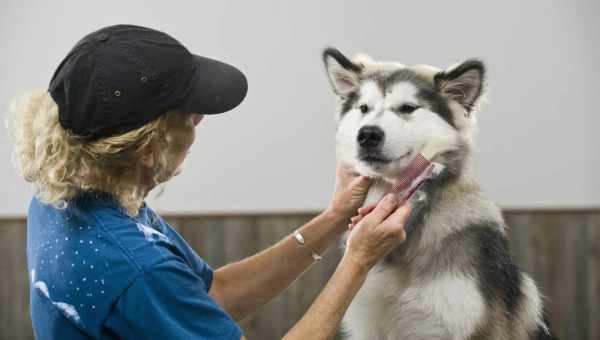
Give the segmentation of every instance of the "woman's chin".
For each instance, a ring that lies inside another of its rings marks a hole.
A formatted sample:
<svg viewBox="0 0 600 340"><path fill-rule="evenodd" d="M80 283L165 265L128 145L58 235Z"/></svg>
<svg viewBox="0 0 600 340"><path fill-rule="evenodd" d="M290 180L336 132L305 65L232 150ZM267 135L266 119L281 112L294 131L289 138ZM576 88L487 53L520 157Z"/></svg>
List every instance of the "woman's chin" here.
<svg viewBox="0 0 600 340"><path fill-rule="evenodd" d="M181 167L179 168L177 168L173 174L172 178L173 177L178 176L183 170L183 168Z"/></svg>
<svg viewBox="0 0 600 340"><path fill-rule="evenodd" d="M172 177L174 177L178 175L183 172L185 161L183 161L174 171L172 175Z"/></svg>

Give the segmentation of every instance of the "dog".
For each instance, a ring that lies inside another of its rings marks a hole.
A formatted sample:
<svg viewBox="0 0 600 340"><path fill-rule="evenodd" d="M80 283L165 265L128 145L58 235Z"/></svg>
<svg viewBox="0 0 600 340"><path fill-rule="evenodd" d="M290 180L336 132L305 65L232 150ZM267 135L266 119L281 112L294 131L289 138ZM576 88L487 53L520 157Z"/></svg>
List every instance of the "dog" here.
<svg viewBox="0 0 600 340"><path fill-rule="evenodd" d="M444 70L424 65L405 65L394 62L378 62L365 55L359 55L351 60L337 49L328 48L323 51L323 60L329 81L339 103L336 115L337 126L335 138L337 159L357 173L375 178L366 199L365 206L378 201L391 189L393 182L419 153L430 152L431 161L445 165L440 175L421 183L419 200L413 201L413 209L406 225L407 240L373 268L345 315L342 327L348 338L354 340L401 339L406 340L459 339L480 340L553 339L545 320L541 295L531 277L516 266L510 255L505 223L500 209L483 195L471 174L471 169L477 113L484 98L486 67L480 60L470 59Z"/></svg>

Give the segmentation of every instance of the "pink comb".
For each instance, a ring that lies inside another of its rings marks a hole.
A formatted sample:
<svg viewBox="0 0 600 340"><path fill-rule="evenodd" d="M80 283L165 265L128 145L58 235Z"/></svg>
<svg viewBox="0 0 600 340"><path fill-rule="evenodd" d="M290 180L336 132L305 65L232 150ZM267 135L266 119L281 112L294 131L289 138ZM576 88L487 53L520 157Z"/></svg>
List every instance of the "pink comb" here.
<svg viewBox="0 0 600 340"><path fill-rule="evenodd" d="M431 162L420 153L419 152L408 167L394 182L391 192L398 194L398 196L405 200L409 200L424 180L429 178L436 174L435 172L436 163Z"/></svg>
<svg viewBox="0 0 600 340"><path fill-rule="evenodd" d="M426 179L432 178L440 174L445 166L442 164L432 162L420 153L415 156L412 162L398 178L394 181L393 186L389 193L393 193L404 201L410 200L415 193ZM361 213L359 208L359 215L355 216L349 226L349 230L369 212ZM371 211L374 207L374 204L371 209Z"/></svg>

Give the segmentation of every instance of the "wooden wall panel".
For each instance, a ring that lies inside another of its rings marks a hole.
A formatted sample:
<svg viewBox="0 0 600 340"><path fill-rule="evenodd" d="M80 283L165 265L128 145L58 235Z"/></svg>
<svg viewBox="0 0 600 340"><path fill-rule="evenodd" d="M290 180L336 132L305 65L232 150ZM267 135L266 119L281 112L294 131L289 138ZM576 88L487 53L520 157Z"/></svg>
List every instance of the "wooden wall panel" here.
<svg viewBox="0 0 600 340"><path fill-rule="evenodd" d="M506 220L511 227L509 233L513 253L518 264L535 279L546 297L551 322L556 334L562 339L600 340L600 210L583 210L578 211L510 211L505 213ZM255 253L272 245L312 218L313 214L167 217L170 222L211 266L215 268ZM2 236L0 243L0 339L32 339L28 301L28 278L25 261L25 221L21 219L0 221ZM248 339L278 339L301 317L332 274L340 257L340 252L335 249L327 253L323 261L315 265L281 295L268 304L260 308L258 312L242 321L241 325Z"/></svg>
<svg viewBox="0 0 600 340"><path fill-rule="evenodd" d="M551 325L556 335L563 339L599 339L589 337L591 323L600 321L597 314L593 315L589 313L592 304L598 304L599 300L593 301L588 294L589 276L587 246L593 242L600 243L599 239L593 240L587 237L589 229L590 215L582 215L576 212L539 212L535 214L523 213L507 214L507 222L511 228L510 231L511 245L515 258L519 265L535 279L541 291L546 297L545 302Z"/></svg>
<svg viewBox="0 0 600 340"><path fill-rule="evenodd" d="M27 339L32 338L29 311L29 296L28 292L29 282L29 277L27 273L25 243L26 245L26 235L24 225L24 221L18 220L8 220L1 223L0 228L1 232L0 243L0 339Z"/></svg>
<svg viewBox="0 0 600 340"><path fill-rule="evenodd" d="M586 240L585 253L585 276L584 280L587 290L583 293L587 303L587 308L588 322L587 326L588 330L586 339L600 340L600 212L595 212L586 215L586 232L585 236Z"/></svg>

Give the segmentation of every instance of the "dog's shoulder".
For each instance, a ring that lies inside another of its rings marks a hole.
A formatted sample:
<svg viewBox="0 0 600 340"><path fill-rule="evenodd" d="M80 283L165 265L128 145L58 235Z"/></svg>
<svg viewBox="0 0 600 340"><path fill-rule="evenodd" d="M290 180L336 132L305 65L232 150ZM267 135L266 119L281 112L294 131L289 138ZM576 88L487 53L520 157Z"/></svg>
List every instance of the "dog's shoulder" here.
<svg viewBox="0 0 600 340"><path fill-rule="evenodd" d="M470 225L462 231L468 240L473 252L474 268L477 272L478 279L480 288L488 301L498 299L503 302L508 312L514 312L522 296L521 284L522 278L520 270L514 262L511 255L507 236L504 234L498 222L484 222Z"/></svg>

